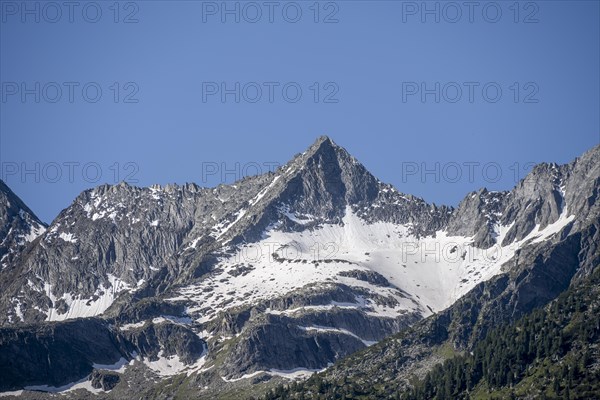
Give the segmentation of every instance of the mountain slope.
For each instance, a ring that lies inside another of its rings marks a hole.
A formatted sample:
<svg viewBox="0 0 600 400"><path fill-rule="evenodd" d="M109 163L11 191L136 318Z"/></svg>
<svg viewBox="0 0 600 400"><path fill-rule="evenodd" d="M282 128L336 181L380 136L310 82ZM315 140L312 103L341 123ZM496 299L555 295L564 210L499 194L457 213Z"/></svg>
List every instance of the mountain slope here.
<svg viewBox="0 0 600 400"><path fill-rule="evenodd" d="M15 267L21 254L41 235L45 232L47 227L24 203L4 182L0 180L0 288L4 289L0 293L0 303L8 306L13 312L3 317L10 323L21 321L25 319L20 299L11 296L7 296L4 290L10 283L15 275L19 273L19 269Z"/></svg>
<svg viewBox="0 0 600 400"><path fill-rule="evenodd" d="M223 186L213 189L203 189L194 185L141 188L121 184L116 186L101 186L83 193L53 221L36 245L21 258L18 268L24 272L16 277L4 290L9 296L34 299L21 307L26 321L57 320L98 315L108 308L121 291L136 292L162 271L177 270L175 254L185 245L188 234L200 229L208 238L217 221L225 220L243 199L244 189L250 186L250 196L259 189L246 184L232 195L233 188ZM4 315L10 316L14 311L9 308Z"/></svg>
<svg viewBox="0 0 600 400"><path fill-rule="evenodd" d="M18 196L16 196L4 182L0 180L0 270L10 265L27 244L33 241L46 230L46 226L23 202Z"/></svg>
<svg viewBox="0 0 600 400"><path fill-rule="evenodd" d="M516 187L512 194L516 199L508 209L515 209L514 204L540 204L544 201L539 197L536 202L519 200L518 192L526 192L528 187L539 187L535 173L541 179L546 179L549 171L564 170L565 186L574 190L564 192L565 208L577 203L573 218L552 236L540 241L536 229L520 242L514 257L504 265L502 273L480 284L447 309L418 323L401 334L389 338L366 350L357 353L343 360L317 377L311 379L304 385L286 390L278 389L278 396L282 398L329 398L327 394L360 393L366 397L394 398L426 375L437 364L457 354L470 354L491 331L529 313L553 300L564 290L577 291L580 286L587 287L590 279L596 279L600 257L600 226L597 201L598 159L599 151L596 147L571 164L559 168L542 165ZM540 228L545 217L539 212L532 217ZM424 398L433 398L432 392L424 392L423 386L417 386L417 395L425 393ZM448 397L446 392L435 392L442 398ZM550 198L551 204L561 204ZM521 226L526 226L525 221L519 221ZM588 278L593 273L596 278ZM482 398L490 398L484 393ZM449 365L456 366L453 360Z"/></svg>
<svg viewBox="0 0 600 400"><path fill-rule="evenodd" d="M433 370L412 390L405 395L404 399L462 398L477 397L487 397L491 399L537 397L552 399L567 398L591 399L600 397L600 356L598 349L600 338L600 270L596 269L592 275L578 283L563 293L547 307L537 310L513 323L492 330L485 339L476 345L472 354L453 358ZM455 371L465 371L463 376Z"/></svg>
<svg viewBox="0 0 600 400"><path fill-rule="evenodd" d="M358 399L383 398L420 399L460 399L483 398L491 399L522 398L535 398L558 399L569 398L594 399L600 397L600 354L597 349L600 338L600 321L598 317L600 282L600 269L596 268L585 278L573 280L571 286L545 307L536 309L509 323L500 323L469 348L455 349L447 342L436 348L429 357L429 361L442 361L418 377L419 368L414 368L410 387L406 387L399 372L403 358L414 358L415 353L405 356L406 342L414 339L414 334L409 332L387 340L378 345L388 353L393 347L396 352L396 363L382 357L373 362L371 369L361 372L359 376L331 374L334 370L358 371L372 355L370 349L365 353L357 354L321 376L314 376L306 382L285 387L281 386L266 395L267 399L294 399L298 398L323 399L348 397ZM363 365L354 365L360 359Z"/></svg>
<svg viewBox="0 0 600 400"><path fill-rule="evenodd" d="M456 209L434 206L378 181L353 156L324 136L304 152L274 172L211 189L193 185L141 188L126 185L102 186L82 193L12 265L10 276L0 271L3 336L20 337L16 332L44 330L49 323L59 327L70 322L46 322L96 317L115 340L135 343L117 349L127 365L119 368L122 383L106 396L126 396L127 385L148 374L158 374L167 386L152 388L150 397L171 396L170 374L184 374L176 386L192 388L196 397L213 397L262 382L268 386L283 378L305 376L361 349L383 351L379 341L416 323L412 332L421 332L432 343L410 342L407 348L426 364L433 362L432 347L448 343L458 350L470 348L496 324L518 316L548 302L566 288L573 277L584 276L596 266L594 221L598 220L597 196L600 171L600 146L567 165L540 164L510 192L490 192L484 189L467 195ZM194 348L174 350L169 343L149 343L147 330L172 323L205 343L208 351L200 356ZM0 390L14 390L33 385L63 385L73 383L72 376L50 382L29 363L30 381L0 382ZM106 363L87 358L81 377L96 375L93 365ZM387 358L366 357L372 363L360 366L370 372L374 365L387 366ZM398 361L394 345L382 352ZM52 355L56 350L50 345L43 350ZM152 370L156 363L171 367ZM335 367L328 374L346 373ZM14 326L22 319L32 325ZM115 354L113 347L106 347L107 354Z"/></svg>

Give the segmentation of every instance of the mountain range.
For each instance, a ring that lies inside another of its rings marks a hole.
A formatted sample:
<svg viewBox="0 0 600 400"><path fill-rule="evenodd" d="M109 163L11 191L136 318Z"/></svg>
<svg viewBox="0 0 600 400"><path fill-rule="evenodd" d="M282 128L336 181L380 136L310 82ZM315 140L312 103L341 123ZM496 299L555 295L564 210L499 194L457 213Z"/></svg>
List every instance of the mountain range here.
<svg viewBox="0 0 600 400"><path fill-rule="evenodd" d="M600 145L566 165L540 163L510 191L495 192L484 189L467 194L457 207L436 206L379 181L362 164L328 137L319 137L314 144L275 171L207 189L194 184L141 187L121 183L85 190L47 226L0 180L0 396L47 398L58 391L66 398L150 399L197 398L247 399L266 395L295 398L333 398L353 384L368 398L393 398L409 391L439 363L474 351L494 331L556 301L560 294L589 283L600 261L600 204Z"/></svg>

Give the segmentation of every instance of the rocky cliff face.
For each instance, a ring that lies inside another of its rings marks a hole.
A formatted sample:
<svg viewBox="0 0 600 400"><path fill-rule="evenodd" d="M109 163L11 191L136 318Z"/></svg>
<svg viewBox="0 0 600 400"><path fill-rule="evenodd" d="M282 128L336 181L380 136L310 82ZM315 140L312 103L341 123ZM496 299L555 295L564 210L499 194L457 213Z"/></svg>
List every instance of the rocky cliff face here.
<svg viewBox="0 0 600 400"><path fill-rule="evenodd" d="M205 352L205 343L187 327L167 321L149 322L141 326L127 327L115 330L110 324L103 320L94 318L88 318L56 323L0 329L0 372L2 376L0 383L0 392L26 388L31 390L52 391L57 388L70 386L74 382L78 382L91 374L90 380L96 380L96 385L105 386L115 383L115 377L105 377L107 371L123 371L131 360L140 362L159 375L165 372L182 373L198 364Z"/></svg>
<svg viewBox="0 0 600 400"><path fill-rule="evenodd" d="M44 233L46 226L2 181L0 181L0 270L12 265L17 257L29 243L33 242L37 237Z"/></svg>
<svg viewBox="0 0 600 400"><path fill-rule="evenodd" d="M34 299L21 304L21 314L17 315L7 301L2 302L3 316L17 322L21 319L27 322L93 316L104 312L121 292L135 292L147 286L158 275L157 287L166 287L169 279L163 280L165 274L173 276L178 270L177 255L187 243L189 235L199 235L205 242L213 241L219 225L231 218L245 198L255 195L259 187L249 180L241 183L239 191L226 186L205 190L195 185L140 188L127 185L103 186L84 192L66 209L62 211L35 245L22 255L17 273L3 287L4 299Z"/></svg>
<svg viewBox="0 0 600 400"><path fill-rule="evenodd" d="M114 373L131 383L148 373L166 377L179 373L203 384L197 396L212 396L224 386L239 385L258 376L287 377L322 369L359 349L363 349L436 313L422 328L465 349L494 324L549 300L575 277L594 267L600 172L600 146L567 165L540 164L510 192L490 192L484 189L467 195L457 208L434 206L379 181L341 147L324 137L275 172L212 188L192 185L140 188L122 184L86 190L43 231L44 227L24 205L0 215L4 222L16 227L1 243L13 243L16 232L35 232L39 237L14 249L0 273L0 353L12 366L19 363L18 355L7 350L31 342L37 358L58 352L62 361L72 357L79 367L73 373L54 376L48 368L35 369L35 361L28 362L0 388L14 390L33 385L62 386L90 377L91 390L113 390L121 396L127 384L115 383ZM94 344L84 337L94 329L104 359L84 350ZM80 346L70 354L65 338L68 332ZM124 365L110 369L93 367L113 363L123 358ZM23 204L14 198L9 204Z"/></svg>

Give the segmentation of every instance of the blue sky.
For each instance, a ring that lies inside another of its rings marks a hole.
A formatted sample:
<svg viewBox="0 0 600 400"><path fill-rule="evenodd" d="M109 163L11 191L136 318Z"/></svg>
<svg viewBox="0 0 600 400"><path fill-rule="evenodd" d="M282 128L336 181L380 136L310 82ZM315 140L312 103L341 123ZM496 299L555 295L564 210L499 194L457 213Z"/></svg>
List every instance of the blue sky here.
<svg viewBox="0 0 600 400"><path fill-rule="evenodd" d="M167 1L79 2L70 9L61 2L0 1L0 158L2 178L44 221L49 222L84 189L125 179L138 185L194 182L208 187L283 164L324 133L351 152L379 179L436 204L456 205L467 192L485 186L491 189L510 189L536 161L566 163L600 142L600 30L600 9L598 1L477 2L471 10L461 2L350 1L240 2Z"/></svg>

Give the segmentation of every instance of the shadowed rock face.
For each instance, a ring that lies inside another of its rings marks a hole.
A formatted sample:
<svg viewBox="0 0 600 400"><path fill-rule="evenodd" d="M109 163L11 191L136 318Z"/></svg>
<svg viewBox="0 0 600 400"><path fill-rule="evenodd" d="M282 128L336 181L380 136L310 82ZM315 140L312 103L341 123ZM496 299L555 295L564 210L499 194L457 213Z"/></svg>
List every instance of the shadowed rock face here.
<svg viewBox="0 0 600 400"><path fill-rule="evenodd" d="M18 389L32 385L46 385L58 387L65 384L79 380L91 372L93 363L106 364L112 364L118 361L125 352L105 325L96 319L89 319L35 326L27 326L20 328L0 328L0 362L2 390Z"/></svg>
<svg viewBox="0 0 600 400"><path fill-rule="evenodd" d="M4 182L0 180L0 271L9 266L13 265L16 258L30 242L34 240L45 231L46 226L22 201L18 196L16 196Z"/></svg>
<svg viewBox="0 0 600 400"><path fill-rule="evenodd" d="M101 389L104 391L110 391L119 383L120 379L120 375L116 373L111 373L106 371L102 371L94 370L88 379L91 381L91 386L97 389Z"/></svg>
<svg viewBox="0 0 600 400"><path fill-rule="evenodd" d="M296 326L278 323L269 323L262 325L258 325L248 332L242 340L238 341L230 353L225 363L226 367L224 371L236 375L240 373L248 373L268 369L290 370L290 365L301 365L307 369L320 369L340 356L346 355L365 347L360 339L347 335L339 335L334 332L327 332L318 336L307 334Z"/></svg>
<svg viewBox="0 0 600 400"><path fill-rule="evenodd" d="M55 387L59 387L78 381L92 373L95 364L106 366L114 365L122 359L129 361L138 354L151 361L157 359L159 352L166 357L177 355L186 364L193 364L204 352L205 344L199 337L185 327L168 323L153 324L148 322L144 327L121 332L112 328L106 321L94 318L87 318L70 321L28 325L17 328L0 328L0 391L21 389L26 386L45 385ZM117 384L119 380L103 373L95 372L90 377L93 386L106 388Z"/></svg>
<svg viewBox="0 0 600 400"><path fill-rule="evenodd" d="M133 329L118 333L125 340L130 353L136 353L152 360L158 359L160 353L166 357L177 355L185 364L191 364L197 360L202 354L204 350L204 342L194 333L189 329L183 326L167 323L154 324L152 323L138 329Z"/></svg>
<svg viewBox="0 0 600 400"><path fill-rule="evenodd" d="M549 301L568 286L574 276L587 274L597 263L598 188L600 181L600 145L568 165L540 164L510 192L491 192L484 189L468 194L456 209L428 204L424 200L401 193L376 179L353 156L324 136L275 172L208 189L191 184L144 188L126 185L102 186L84 192L43 231L44 225L0 182L0 243L0 257L5 250L7 267L0 269L0 350L0 367L10 364L0 390L17 389L27 385L59 386L89 376L93 387L109 388L122 385L113 375L95 371L93 364L110 364L136 354L150 360L177 355L184 364L193 364L208 346L208 359L215 367L212 372L229 379L264 370L318 369L414 324L430 313L422 307L395 317L375 315L352 305L366 298L379 305L393 308L400 299L411 299L411 295L394 286L385 275L353 266L337 276L354 281L354 286L328 280L232 309L210 310L183 300L171 301L184 287L211 279L220 267L219 259L232 254L243 245L261 240L267 228L308 235L325 225L342 226L348 209L368 224L382 222L403 225L414 238L431 237L440 231L471 238L480 249L498 245L498 226L509 227L502 244L509 245L568 216L573 217L552 240L524 244L503 268L504 273L480 284L451 307L416 326L427 344L449 341L466 350L491 327ZM353 264L343 258L305 264L318 271L329 263ZM254 268L249 262L230 271L232 277L250 273ZM217 315L202 324L190 319L192 307L198 320L210 313ZM20 245L20 237L35 232L40 236ZM87 317L58 323L42 322L49 318L58 319ZM232 298L244 295L238 287L225 294ZM92 303L92 315L80 312ZM126 324L136 324L130 329L118 329ZM164 320L166 315L177 322L173 323ZM227 285L226 279L213 285ZM73 367L63 372L69 362Z"/></svg>

